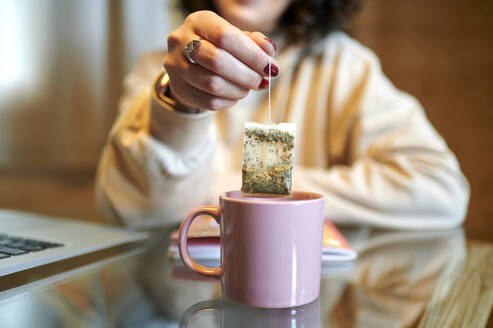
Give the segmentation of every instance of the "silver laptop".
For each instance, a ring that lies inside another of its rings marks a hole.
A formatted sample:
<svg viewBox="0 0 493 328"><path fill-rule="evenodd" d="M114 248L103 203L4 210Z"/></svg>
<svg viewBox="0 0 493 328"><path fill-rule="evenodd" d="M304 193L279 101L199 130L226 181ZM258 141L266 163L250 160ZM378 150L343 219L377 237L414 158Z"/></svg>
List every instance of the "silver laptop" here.
<svg viewBox="0 0 493 328"><path fill-rule="evenodd" d="M0 277L19 271L85 254L128 243L145 239L148 234L141 232L135 232L97 224L65 219L61 219L35 214L9 210L0 210Z"/></svg>

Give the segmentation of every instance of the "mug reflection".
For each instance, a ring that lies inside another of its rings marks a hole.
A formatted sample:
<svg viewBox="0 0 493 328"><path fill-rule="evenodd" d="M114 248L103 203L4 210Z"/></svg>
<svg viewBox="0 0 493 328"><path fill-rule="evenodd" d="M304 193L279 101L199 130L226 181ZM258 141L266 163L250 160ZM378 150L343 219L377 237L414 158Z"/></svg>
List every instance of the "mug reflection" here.
<svg viewBox="0 0 493 328"><path fill-rule="evenodd" d="M259 327L280 327L303 328L316 328L320 327L320 303L319 299L305 305L291 308L275 309L271 309L252 307L233 302L224 298L212 300L196 303L186 310L182 316L179 323L180 328L192 327L196 325L202 327L207 323L205 326L228 328ZM211 315L215 317L215 321L203 320L210 317Z"/></svg>

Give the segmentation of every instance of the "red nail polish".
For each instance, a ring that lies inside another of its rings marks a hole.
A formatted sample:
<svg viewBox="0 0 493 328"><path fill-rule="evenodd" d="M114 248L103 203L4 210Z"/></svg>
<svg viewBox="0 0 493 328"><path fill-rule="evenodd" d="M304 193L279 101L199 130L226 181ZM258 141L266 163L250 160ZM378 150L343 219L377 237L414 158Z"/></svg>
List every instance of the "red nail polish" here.
<svg viewBox="0 0 493 328"><path fill-rule="evenodd" d="M263 38L268 41L273 46L275 51L277 50L277 47L275 43L270 39L266 37Z"/></svg>
<svg viewBox="0 0 493 328"><path fill-rule="evenodd" d="M276 65L272 64L271 63L270 72L271 76L273 76L274 77L278 75L279 71L278 67ZM264 69L264 72L267 74L269 74L269 64L267 64Z"/></svg>
<svg viewBox="0 0 493 328"><path fill-rule="evenodd" d="M263 78L260 83L258 87L260 89L264 89L268 87L269 81L267 79Z"/></svg>

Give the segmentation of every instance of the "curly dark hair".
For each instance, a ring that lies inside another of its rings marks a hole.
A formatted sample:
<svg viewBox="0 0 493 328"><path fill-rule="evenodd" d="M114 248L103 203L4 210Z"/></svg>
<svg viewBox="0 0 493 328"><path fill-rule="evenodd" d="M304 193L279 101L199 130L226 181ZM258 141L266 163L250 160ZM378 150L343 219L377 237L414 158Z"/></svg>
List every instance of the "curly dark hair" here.
<svg viewBox="0 0 493 328"><path fill-rule="evenodd" d="M351 17L360 7L360 0L294 0L286 10L281 17L279 27L286 30L290 41L298 41L302 40L313 41L321 38L325 36L330 32L336 30L344 30ZM212 0L178 0L179 8L187 15L195 11L202 10L210 10L217 11Z"/></svg>

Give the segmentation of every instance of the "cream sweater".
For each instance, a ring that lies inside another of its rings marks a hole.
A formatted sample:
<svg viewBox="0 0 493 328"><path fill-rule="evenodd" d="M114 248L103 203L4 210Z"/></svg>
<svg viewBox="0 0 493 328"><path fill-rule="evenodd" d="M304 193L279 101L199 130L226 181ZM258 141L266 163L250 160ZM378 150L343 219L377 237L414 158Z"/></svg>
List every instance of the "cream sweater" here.
<svg viewBox="0 0 493 328"><path fill-rule="evenodd" d="M395 88L382 72L378 59L373 53L345 34L338 32L332 34L307 53L295 46L286 48L277 58L281 75L272 84L272 117L274 122L295 122L297 127L293 189L318 192L325 195L325 216L337 223L367 224L382 227L408 229L441 229L459 226L465 217L469 196L469 187L454 156L440 136L429 123L421 106L415 98ZM159 226L178 223L190 209L202 204L217 204L219 192L237 189L241 187L242 128L245 120L267 122L267 92L251 91L247 97L231 108L218 113L209 111L198 114L175 112L159 99L150 85L162 69L164 53L154 53L145 57L125 80L126 91L121 101L119 115L111 131L100 161L97 178L97 197L105 213L133 227Z"/></svg>

